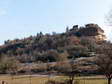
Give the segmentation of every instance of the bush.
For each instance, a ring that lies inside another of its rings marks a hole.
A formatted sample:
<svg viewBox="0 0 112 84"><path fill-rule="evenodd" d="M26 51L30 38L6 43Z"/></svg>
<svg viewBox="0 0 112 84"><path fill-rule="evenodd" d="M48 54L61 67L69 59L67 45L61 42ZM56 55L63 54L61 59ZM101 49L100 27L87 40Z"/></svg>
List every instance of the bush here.
<svg viewBox="0 0 112 84"><path fill-rule="evenodd" d="M15 73L13 74L17 73L18 68L19 64L19 63L16 59L12 57L8 58L9 57L3 57L0 62L0 73Z"/></svg>

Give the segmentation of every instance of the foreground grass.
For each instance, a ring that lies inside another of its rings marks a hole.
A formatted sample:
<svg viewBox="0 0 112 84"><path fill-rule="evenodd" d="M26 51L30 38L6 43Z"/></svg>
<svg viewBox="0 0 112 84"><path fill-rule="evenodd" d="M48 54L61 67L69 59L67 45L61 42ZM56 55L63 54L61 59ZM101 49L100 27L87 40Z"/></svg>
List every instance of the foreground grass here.
<svg viewBox="0 0 112 84"><path fill-rule="evenodd" d="M52 80L50 79L58 81L62 81L68 78L66 77L59 76L61 77L57 76L53 77L41 76L0 76L0 80L4 80L5 81L9 84L46 84L44 83L48 80ZM79 84L107 84L107 80L102 77L101 77L95 76L97 77L79 77L75 78L75 82L77 82Z"/></svg>

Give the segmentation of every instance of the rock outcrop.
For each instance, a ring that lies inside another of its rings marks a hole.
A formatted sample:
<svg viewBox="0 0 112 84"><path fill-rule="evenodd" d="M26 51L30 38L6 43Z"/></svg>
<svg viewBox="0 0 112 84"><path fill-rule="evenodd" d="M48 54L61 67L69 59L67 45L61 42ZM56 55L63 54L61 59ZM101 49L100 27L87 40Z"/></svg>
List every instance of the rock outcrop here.
<svg viewBox="0 0 112 84"><path fill-rule="evenodd" d="M73 28L69 30L68 34L70 35L74 35L80 37L86 37L94 39L97 41L102 41L106 40L106 37L104 33L104 30L96 24L86 24L85 27L78 27L78 25L74 25Z"/></svg>

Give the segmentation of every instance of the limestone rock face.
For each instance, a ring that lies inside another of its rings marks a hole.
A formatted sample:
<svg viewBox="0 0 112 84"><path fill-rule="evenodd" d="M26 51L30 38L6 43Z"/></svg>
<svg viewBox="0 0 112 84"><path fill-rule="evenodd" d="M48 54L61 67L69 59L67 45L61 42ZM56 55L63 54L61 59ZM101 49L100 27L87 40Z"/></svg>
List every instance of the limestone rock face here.
<svg viewBox="0 0 112 84"><path fill-rule="evenodd" d="M78 27L78 25L73 26L73 28L69 30L69 35L74 35L80 37L85 37L92 38L98 41L102 41L106 40L106 37L104 33L104 30L96 24L86 24L85 27Z"/></svg>

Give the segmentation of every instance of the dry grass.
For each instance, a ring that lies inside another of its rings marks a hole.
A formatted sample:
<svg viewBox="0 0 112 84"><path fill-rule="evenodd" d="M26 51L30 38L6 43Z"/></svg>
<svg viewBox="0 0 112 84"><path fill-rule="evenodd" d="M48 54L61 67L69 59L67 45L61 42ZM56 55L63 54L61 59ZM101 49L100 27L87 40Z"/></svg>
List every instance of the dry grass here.
<svg viewBox="0 0 112 84"><path fill-rule="evenodd" d="M50 79L60 81L67 79L66 77L61 77L55 76L57 77L52 77L48 78L47 76L31 76L33 77L29 76L12 76L14 77L10 76L0 76L0 80L4 80L8 82L8 84L45 84L46 81ZM107 84L107 83L106 79L97 77L88 77L90 78L86 77L78 77L74 80L79 84Z"/></svg>

